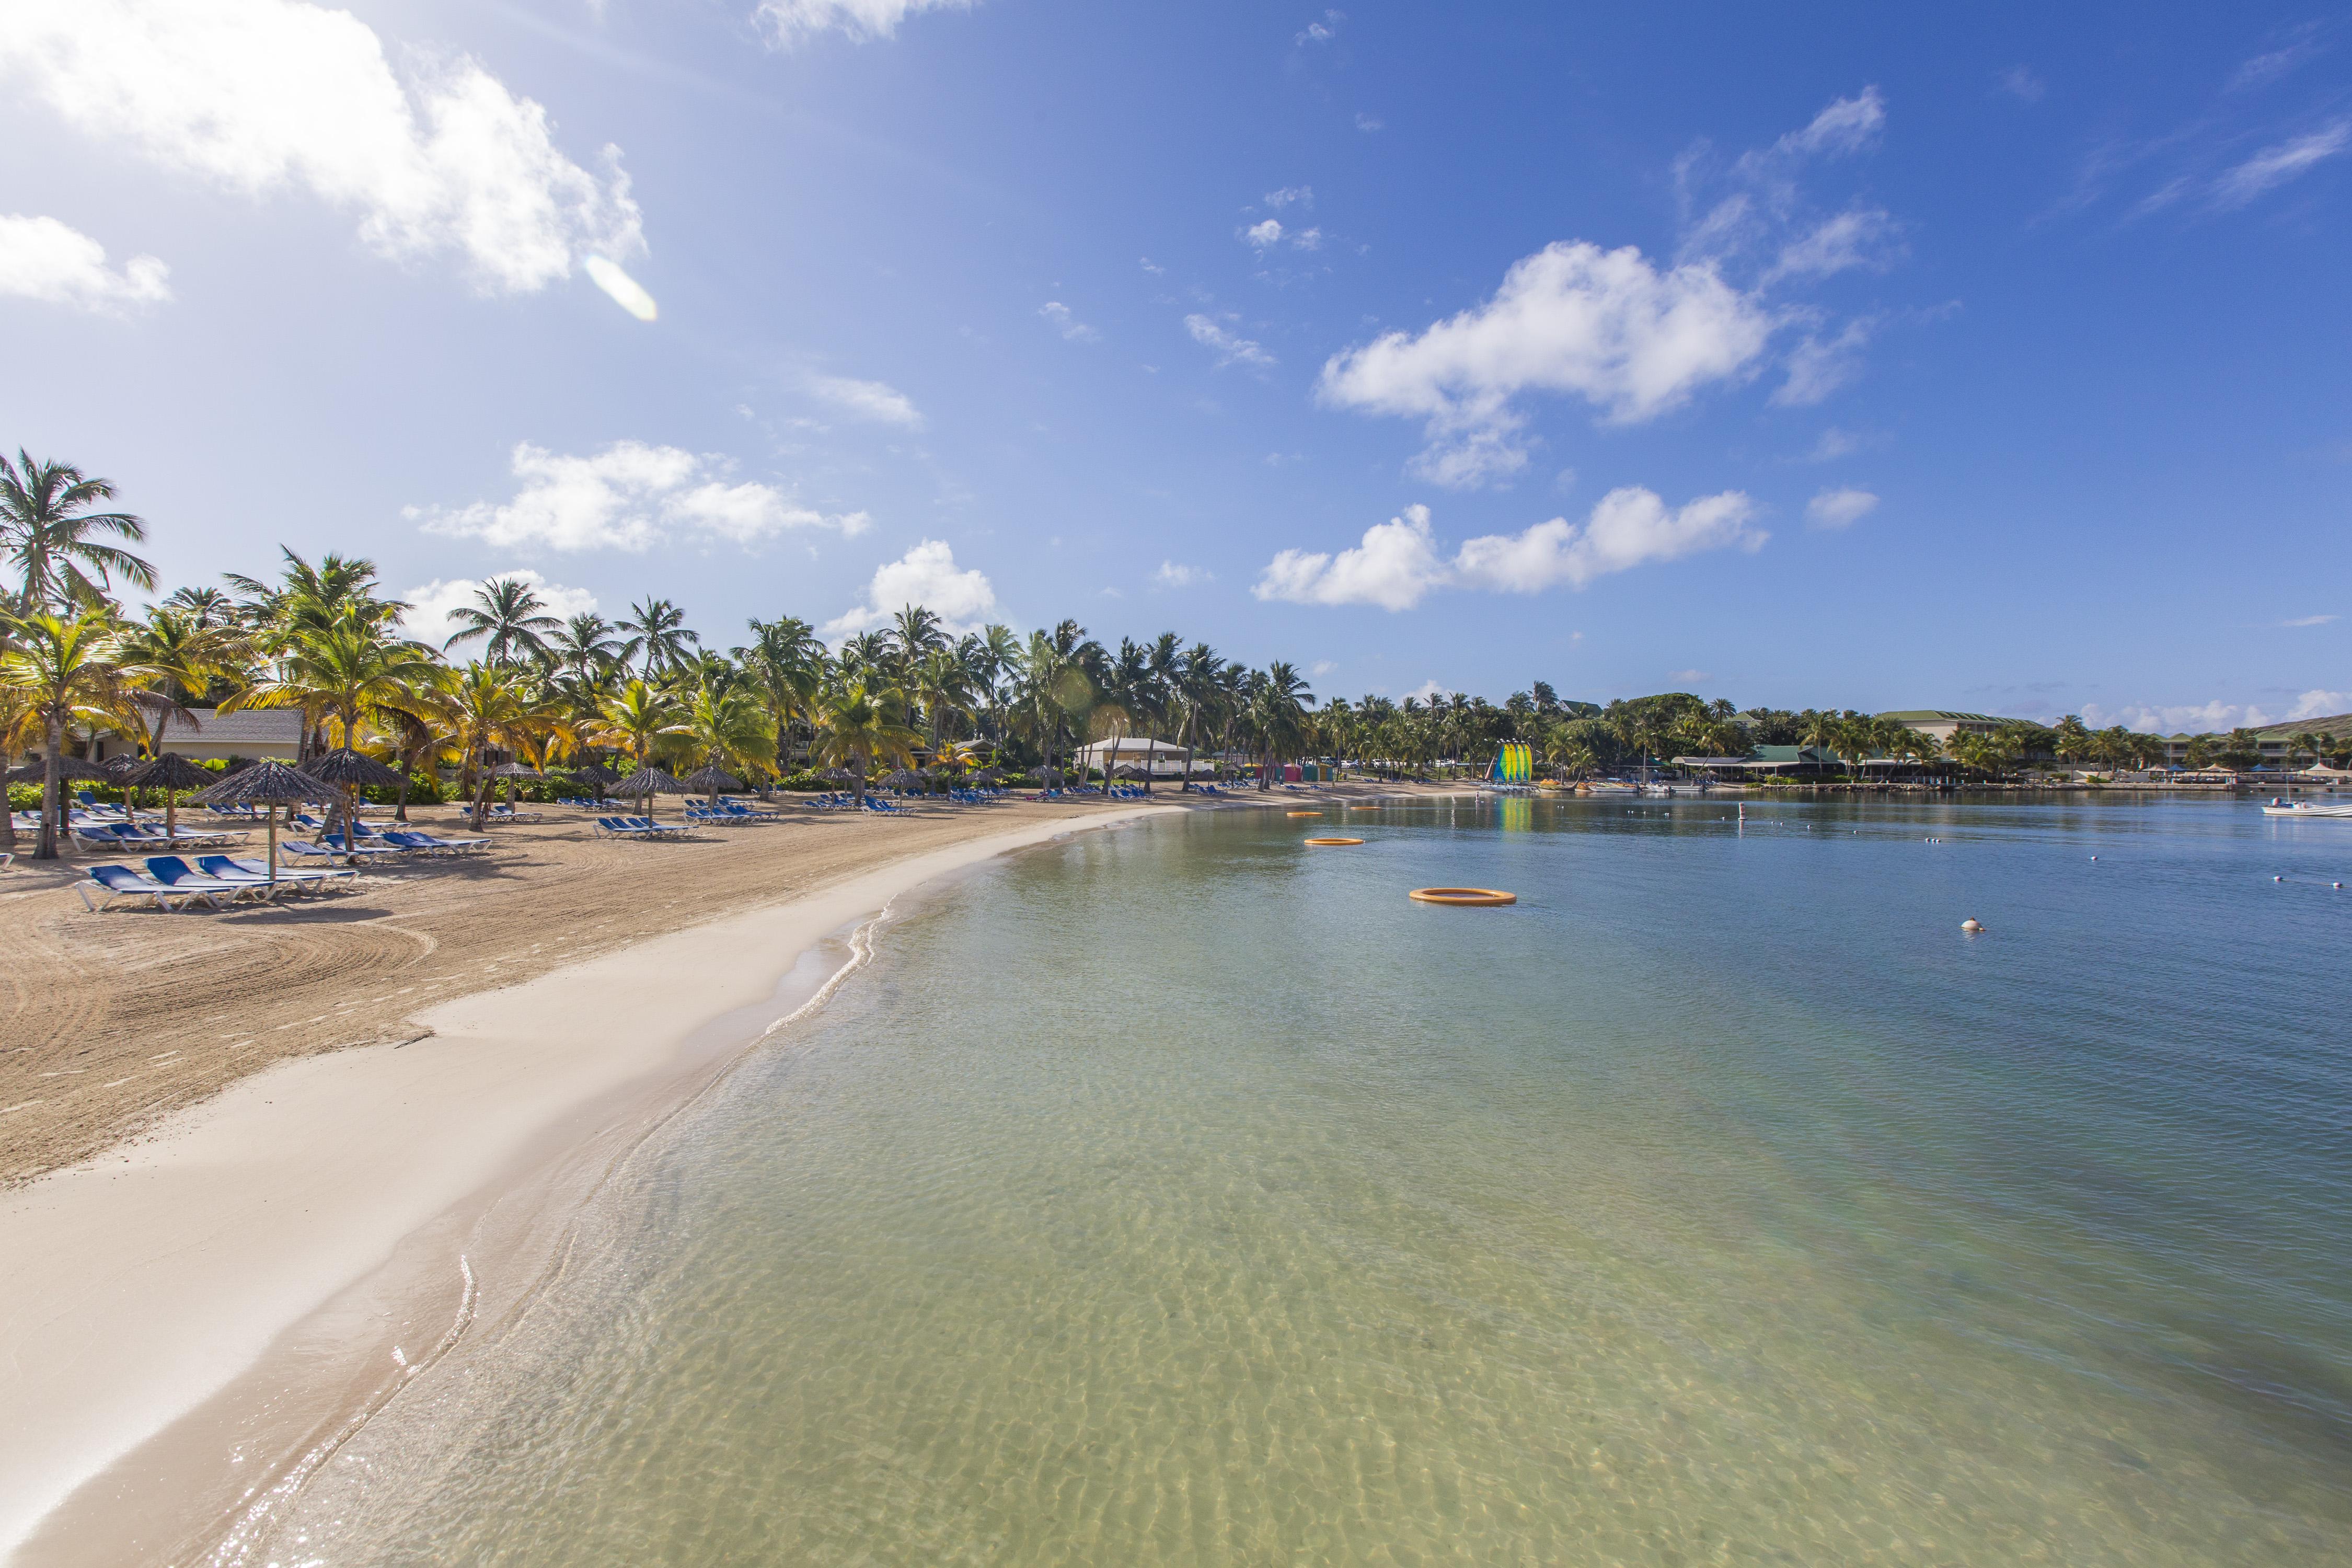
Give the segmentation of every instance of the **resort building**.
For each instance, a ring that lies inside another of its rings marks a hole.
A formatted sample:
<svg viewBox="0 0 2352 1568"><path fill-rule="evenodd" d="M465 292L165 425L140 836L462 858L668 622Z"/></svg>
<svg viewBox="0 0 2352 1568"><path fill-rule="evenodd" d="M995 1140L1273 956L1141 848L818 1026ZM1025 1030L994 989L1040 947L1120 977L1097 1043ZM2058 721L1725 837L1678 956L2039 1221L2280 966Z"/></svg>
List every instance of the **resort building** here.
<svg viewBox="0 0 2352 1568"><path fill-rule="evenodd" d="M1097 742L1078 748L1076 766L1109 772L1122 765L1146 769L1154 777L1180 778L1183 775L1187 749L1180 744L1142 737L1125 737L1113 741ZM1213 773L1216 763L1214 756L1194 748L1192 770L1197 773Z"/></svg>
<svg viewBox="0 0 2352 1568"><path fill-rule="evenodd" d="M162 736L162 749L198 762L236 758L293 761L299 753L302 713L295 708L247 710L223 714L211 708L197 708L168 717ZM98 762L140 750L136 738L110 732L89 742L89 760Z"/></svg>
<svg viewBox="0 0 2352 1568"><path fill-rule="evenodd" d="M1879 720L1896 722L1927 736L1947 748L1955 734L1964 731L1984 734L1995 734L2003 725L2021 721L1994 716L1949 710L1895 710L1875 715Z"/></svg>

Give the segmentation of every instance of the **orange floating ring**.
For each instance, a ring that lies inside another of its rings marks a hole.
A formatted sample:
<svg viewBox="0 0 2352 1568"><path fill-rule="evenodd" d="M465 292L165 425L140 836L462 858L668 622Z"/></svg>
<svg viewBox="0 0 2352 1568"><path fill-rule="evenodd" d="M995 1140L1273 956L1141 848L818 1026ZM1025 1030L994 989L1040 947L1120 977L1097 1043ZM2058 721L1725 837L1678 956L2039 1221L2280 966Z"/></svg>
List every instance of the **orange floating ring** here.
<svg viewBox="0 0 2352 1568"><path fill-rule="evenodd" d="M1353 846L1364 844L1362 838L1340 837L1307 837L1303 842L1310 846Z"/></svg>
<svg viewBox="0 0 2352 1568"><path fill-rule="evenodd" d="M1311 817L1318 817L1323 814L1318 811L1286 811L1286 816L1292 818Z"/></svg>
<svg viewBox="0 0 2352 1568"><path fill-rule="evenodd" d="M1485 907L1516 904L1517 895L1511 892L1475 888L1426 888L1411 890L1408 896L1413 900L1447 906Z"/></svg>

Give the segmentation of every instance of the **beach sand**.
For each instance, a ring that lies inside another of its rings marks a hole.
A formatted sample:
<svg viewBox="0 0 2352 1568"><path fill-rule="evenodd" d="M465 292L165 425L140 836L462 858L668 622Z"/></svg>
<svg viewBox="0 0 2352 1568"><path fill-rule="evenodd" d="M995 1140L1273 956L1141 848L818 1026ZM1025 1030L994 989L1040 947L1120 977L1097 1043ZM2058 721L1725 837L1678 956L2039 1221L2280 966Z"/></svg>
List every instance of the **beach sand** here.
<svg viewBox="0 0 2352 1568"><path fill-rule="evenodd" d="M814 813L670 843L597 841L576 813L551 810L546 824L499 828L488 856L384 871L355 893L225 915L89 914L68 889L80 868L19 869L0 879L0 941L11 953L0 1043L0 1548L19 1563L164 1559L267 1505L268 1483L392 1394L453 1330L516 1309L559 1255L570 1213L617 1160L842 965L844 933L908 889L1004 850L1169 806L1166 791L1154 802L1003 803L891 817ZM1297 797L1245 792L1240 805L1297 804Z"/></svg>

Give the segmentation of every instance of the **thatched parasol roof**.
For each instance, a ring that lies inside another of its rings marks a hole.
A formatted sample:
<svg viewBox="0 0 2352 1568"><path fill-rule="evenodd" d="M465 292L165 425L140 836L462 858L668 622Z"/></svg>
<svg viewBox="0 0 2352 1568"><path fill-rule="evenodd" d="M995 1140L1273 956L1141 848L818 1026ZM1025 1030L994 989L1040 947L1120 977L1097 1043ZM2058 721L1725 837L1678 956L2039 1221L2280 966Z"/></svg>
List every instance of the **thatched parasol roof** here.
<svg viewBox="0 0 2352 1568"><path fill-rule="evenodd" d="M696 793L719 793L739 791L744 787L742 782L714 764L707 766L688 776L681 782Z"/></svg>
<svg viewBox="0 0 2352 1568"><path fill-rule="evenodd" d="M335 788L284 763L265 759L227 776L189 798L192 804L220 805L276 805L327 799L336 794Z"/></svg>
<svg viewBox="0 0 2352 1568"><path fill-rule="evenodd" d="M902 768L884 776L879 782L887 788L904 789L927 783L926 779L919 773Z"/></svg>
<svg viewBox="0 0 2352 1568"><path fill-rule="evenodd" d="M323 783L341 788L386 787L396 788L404 782L403 775L391 767L346 747L329 752L306 763L300 771Z"/></svg>
<svg viewBox="0 0 2352 1568"><path fill-rule="evenodd" d="M59 758L59 774L61 781L112 782L112 776L104 768L68 755ZM45 777L45 762L37 757L30 763L6 773L6 782L13 784L41 784Z"/></svg>
<svg viewBox="0 0 2352 1568"><path fill-rule="evenodd" d="M622 775L593 762L572 764L566 771L581 782L592 784L602 788L618 781Z"/></svg>
<svg viewBox="0 0 2352 1568"><path fill-rule="evenodd" d="M1137 764L1128 763L1117 766L1113 771L1113 777L1132 780L1145 780L1151 776L1146 769Z"/></svg>
<svg viewBox="0 0 2352 1568"><path fill-rule="evenodd" d="M972 776L976 782L991 784L996 783L1004 776L1001 769L992 765L977 770Z"/></svg>
<svg viewBox="0 0 2352 1568"><path fill-rule="evenodd" d="M540 779L545 776L542 772L518 762L509 762L490 770L490 776L504 779Z"/></svg>
<svg viewBox="0 0 2352 1568"><path fill-rule="evenodd" d="M133 786L167 788L173 791L211 786L221 776L174 752L166 752L133 770L125 781Z"/></svg>
<svg viewBox="0 0 2352 1568"><path fill-rule="evenodd" d="M120 784L143 765L141 757L135 752L123 752L104 760L100 765L109 779Z"/></svg>
<svg viewBox="0 0 2352 1568"><path fill-rule="evenodd" d="M858 775L845 767L837 766L822 771L817 776L826 781L840 784L850 784L856 782Z"/></svg>
<svg viewBox="0 0 2352 1568"><path fill-rule="evenodd" d="M686 784L661 769L648 764L612 786L609 793L616 796L649 796L656 793L681 794L688 793Z"/></svg>
<svg viewBox="0 0 2352 1568"><path fill-rule="evenodd" d="M1051 766L1043 766L1034 771L1034 776L1044 782L1059 782L1067 776L1061 768Z"/></svg>

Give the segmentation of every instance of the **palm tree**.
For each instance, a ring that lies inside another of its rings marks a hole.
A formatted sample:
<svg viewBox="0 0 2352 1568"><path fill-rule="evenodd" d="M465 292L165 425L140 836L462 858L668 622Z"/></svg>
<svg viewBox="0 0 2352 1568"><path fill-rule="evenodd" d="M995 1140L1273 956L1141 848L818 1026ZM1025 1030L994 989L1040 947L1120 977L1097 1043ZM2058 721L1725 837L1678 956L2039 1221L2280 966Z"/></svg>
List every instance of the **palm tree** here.
<svg viewBox="0 0 2352 1568"><path fill-rule="evenodd" d="M971 700L971 676L964 661L953 647L935 645L916 660L910 676L913 694L924 711L929 750L936 754L941 742L945 721L969 710Z"/></svg>
<svg viewBox="0 0 2352 1568"><path fill-rule="evenodd" d="M541 655L548 649L542 634L559 631L562 623L546 613L546 605L522 577L504 577L487 582L475 588L475 604L450 611L450 618L462 628L443 642L444 651L478 637L487 637L485 651L489 661L503 666L516 661L518 654Z"/></svg>
<svg viewBox="0 0 2352 1568"><path fill-rule="evenodd" d="M205 586L183 586L167 595L162 602L163 607L190 616L199 631L231 625L235 619L235 605L227 595L220 589Z"/></svg>
<svg viewBox="0 0 2352 1568"><path fill-rule="evenodd" d="M650 762L662 735L676 733L680 715L677 703L665 692L643 679L632 679L602 703L598 721L589 734L590 743L621 748L640 766Z"/></svg>
<svg viewBox="0 0 2352 1568"><path fill-rule="evenodd" d="M150 758L162 753L163 731L173 713L189 715L189 706L200 703L217 683L243 680L247 672L251 648L243 635L229 626L205 626L190 612L167 602L150 610L143 621L124 634L118 653L125 680L144 689L155 699L145 705L152 725L140 732L140 750Z"/></svg>
<svg viewBox="0 0 2352 1568"><path fill-rule="evenodd" d="M614 627L601 616L591 612L572 616L560 629L545 639L547 650L556 664L582 686L593 686L603 678L607 668L619 660L622 645L614 635Z"/></svg>
<svg viewBox="0 0 2352 1568"><path fill-rule="evenodd" d="M808 720L828 668L824 647L809 623L788 616L768 623L752 617L748 624L754 639L751 645L735 648L731 652L763 699L774 725L777 772L784 772L793 722Z"/></svg>
<svg viewBox="0 0 2352 1568"><path fill-rule="evenodd" d="M2288 763L2291 769L2294 762L2306 755L2317 762L2326 743L2319 734L2309 729L2293 733L2288 742Z"/></svg>
<svg viewBox="0 0 2352 1568"><path fill-rule="evenodd" d="M104 609L84 609L67 618L45 608L26 615L0 616L13 645L0 658L0 683L25 694L43 736L44 770L41 826L35 858L57 858L59 829L63 820L60 772L66 731L78 721L131 731L140 726L131 695L113 662L119 624Z"/></svg>
<svg viewBox="0 0 2352 1568"><path fill-rule="evenodd" d="M739 687L726 689L702 689L696 692L680 717L663 732L687 737L706 766L724 769L730 763L753 777L772 771L776 741L774 724L753 689ZM719 792L714 783L710 792L710 803L716 805Z"/></svg>
<svg viewBox="0 0 2352 1568"><path fill-rule="evenodd" d="M894 689L870 689L863 679L846 679L829 687L818 701L816 754L823 760L851 768L856 805L863 808L867 777L877 760L908 765L920 737L899 721L904 700Z"/></svg>
<svg viewBox="0 0 2352 1568"><path fill-rule="evenodd" d="M940 616L921 605L906 605L892 618L891 622L880 634L885 640L893 671L902 685L912 685L917 665L930 652L950 646Z"/></svg>
<svg viewBox="0 0 2352 1568"><path fill-rule="evenodd" d="M1282 661L1273 661L1255 681L1250 702L1250 720L1260 743L1267 772L1261 773L1260 788L1270 787L1271 769L1301 743L1307 730L1307 710L1316 700L1293 666Z"/></svg>
<svg viewBox="0 0 2352 1568"><path fill-rule="evenodd" d="M0 763L33 749L42 737L44 728L30 691L6 683L4 673L0 673ZM0 799L0 851L13 855L17 847L14 814ZM5 623L0 623L0 636L5 636ZM0 795L5 795L5 785L0 784Z"/></svg>
<svg viewBox="0 0 2352 1568"><path fill-rule="evenodd" d="M1196 742L1223 694L1222 679L1226 664L1206 643L1197 643L1177 658L1171 690L1180 718L1178 740L1185 746L1184 777L1181 791L1191 791Z"/></svg>
<svg viewBox="0 0 2352 1568"><path fill-rule="evenodd" d="M89 510L116 493L109 480L89 478L72 465L37 462L20 448L16 465L0 455L0 545L9 555L19 581L18 604L26 611L90 607L108 602L108 590L116 577L136 587L151 588L156 581L152 563L119 546L102 542L99 536L109 535L136 542L145 540L144 521L129 513Z"/></svg>
<svg viewBox="0 0 2352 1568"><path fill-rule="evenodd" d="M630 635L620 649L620 658L625 661L644 653L643 676L650 679L656 669L670 670L683 663L688 647L699 645L699 636L684 626L684 612L666 598L654 597L632 605L632 617L621 620L614 629Z"/></svg>
<svg viewBox="0 0 2352 1568"><path fill-rule="evenodd" d="M532 701L525 682L518 673L478 661L432 684L429 694L431 711L447 742L457 748L468 789L473 829L482 830L495 781L488 760L493 751L520 752L532 727L545 718L544 710Z"/></svg>

